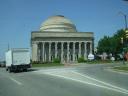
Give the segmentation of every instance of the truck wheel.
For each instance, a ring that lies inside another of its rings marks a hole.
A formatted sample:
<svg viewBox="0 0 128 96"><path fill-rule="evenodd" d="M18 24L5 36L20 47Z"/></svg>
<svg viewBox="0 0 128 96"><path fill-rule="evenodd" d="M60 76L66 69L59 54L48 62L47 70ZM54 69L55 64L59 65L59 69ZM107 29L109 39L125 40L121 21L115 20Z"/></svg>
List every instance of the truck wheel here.
<svg viewBox="0 0 128 96"><path fill-rule="evenodd" d="M22 71L27 72L27 69L25 69Z"/></svg>
<svg viewBox="0 0 128 96"><path fill-rule="evenodd" d="M8 71L8 68L6 68L6 71Z"/></svg>

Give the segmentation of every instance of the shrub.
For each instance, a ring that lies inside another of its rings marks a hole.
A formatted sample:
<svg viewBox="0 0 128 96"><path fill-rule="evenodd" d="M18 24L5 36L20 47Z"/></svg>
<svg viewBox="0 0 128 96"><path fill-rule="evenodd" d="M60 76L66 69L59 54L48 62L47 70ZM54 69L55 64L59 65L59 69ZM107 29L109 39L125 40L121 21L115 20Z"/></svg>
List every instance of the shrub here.
<svg viewBox="0 0 128 96"><path fill-rule="evenodd" d="M79 57L81 58L78 58L78 63L86 62L86 61L83 57Z"/></svg>
<svg viewBox="0 0 128 96"><path fill-rule="evenodd" d="M40 61L31 61L32 64L42 64L42 62Z"/></svg>
<svg viewBox="0 0 128 96"><path fill-rule="evenodd" d="M53 60L53 63L60 63L60 59L56 58Z"/></svg>
<svg viewBox="0 0 128 96"><path fill-rule="evenodd" d="M31 61L32 64L37 64L39 62L37 61Z"/></svg>

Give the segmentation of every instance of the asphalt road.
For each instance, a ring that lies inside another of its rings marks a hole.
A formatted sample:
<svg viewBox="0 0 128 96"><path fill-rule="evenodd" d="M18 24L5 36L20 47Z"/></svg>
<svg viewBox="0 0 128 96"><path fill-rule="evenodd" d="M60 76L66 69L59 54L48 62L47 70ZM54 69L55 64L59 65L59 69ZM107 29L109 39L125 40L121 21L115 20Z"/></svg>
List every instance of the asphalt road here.
<svg viewBox="0 0 128 96"><path fill-rule="evenodd" d="M37 70L30 71L28 72L14 73L10 73L6 72L4 68L0 68L0 96L128 96L128 74L123 74L110 71L106 70L106 68L110 66L115 66L113 65L84 65L86 66L81 66L65 68L45 68L37 68Z"/></svg>

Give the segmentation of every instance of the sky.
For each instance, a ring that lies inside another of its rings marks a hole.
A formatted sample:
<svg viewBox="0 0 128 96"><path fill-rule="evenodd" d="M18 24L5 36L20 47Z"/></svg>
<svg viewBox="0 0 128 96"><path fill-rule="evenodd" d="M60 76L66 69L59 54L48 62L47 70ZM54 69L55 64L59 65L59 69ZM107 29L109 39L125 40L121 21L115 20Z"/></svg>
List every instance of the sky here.
<svg viewBox="0 0 128 96"><path fill-rule="evenodd" d="M71 20L76 26L77 30L80 32L94 32L95 43L95 47L97 44L101 37L102 39L104 35L111 36L118 30L124 28L124 16L118 13L122 12L127 15L128 15L128 3L127 3L122 0L0 0L0 60L3 60L5 56L5 52L8 50L8 44L10 48L31 48L31 42L30 44L31 36L31 32L34 31L38 31L41 25L48 17L56 15L63 15L67 18Z"/></svg>

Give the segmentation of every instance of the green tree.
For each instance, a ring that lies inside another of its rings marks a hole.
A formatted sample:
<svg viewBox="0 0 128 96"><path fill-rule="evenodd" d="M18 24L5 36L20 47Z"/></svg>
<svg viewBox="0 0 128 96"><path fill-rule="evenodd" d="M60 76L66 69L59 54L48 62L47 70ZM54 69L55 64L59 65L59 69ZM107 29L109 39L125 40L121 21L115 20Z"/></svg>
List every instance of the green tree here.
<svg viewBox="0 0 128 96"><path fill-rule="evenodd" d="M105 36L99 40L97 50L98 48L98 53L103 53L104 52L108 53L112 53L116 55L117 54L122 52L123 47L126 47L121 44L121 39L123 36L124 40L124 45L126 45L125 32L122 28L121 30L118 30L113 36L109 37L110 36Z"/></svg>
<svg viewBox="0 0 128 96"><path fill-rule="evenodd" d="M109 36L105 36L99 40L97 50L98 48L98 53L106 52L109 53L110 51L110 37Z"/></svg>

